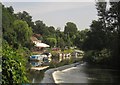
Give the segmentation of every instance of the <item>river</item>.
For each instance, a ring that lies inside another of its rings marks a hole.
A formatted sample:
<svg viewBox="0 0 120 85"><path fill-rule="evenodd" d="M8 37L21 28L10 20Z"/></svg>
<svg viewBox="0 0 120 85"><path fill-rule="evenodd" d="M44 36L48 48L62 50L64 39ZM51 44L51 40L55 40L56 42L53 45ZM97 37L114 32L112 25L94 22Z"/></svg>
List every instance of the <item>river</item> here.
<svg viewBox="0 0 120 85"><path fill-rule="evenodd" d="M75 66L77 67L73 67L60 71L55 71L53 74L53 75L55 82L55 83L59 84L57 83L87 83L91 85L93 83L95 84L96 82L96 85L98 85L99 82L101 85L106 85L106 83L119 83L120 78L120 74L118 70L108 69L103 68L98 66L93 66L85 64L81 64L79 65Z"/></svg>
<svg viewBox="0 0 120 85"><path fill-rule="evenodd" d="M74 67L69 68L62 70L60 70L53 72L53 79L56 81L54 82L58 84L63 83L87 83L91 85L91 83L96 83L96 85L98 85L98 83L102 83L102 85L106 85L106 83L119 83L120 77L120 75L119 70L110 69L106 69L99 66L94 65L93 67L93 65L89 65L85 63L81 63L83 64L80 64ZM44 72L40 71L31 71L31 79L32 83L40 83L42 79L43 75L44 77Z"/></svg>

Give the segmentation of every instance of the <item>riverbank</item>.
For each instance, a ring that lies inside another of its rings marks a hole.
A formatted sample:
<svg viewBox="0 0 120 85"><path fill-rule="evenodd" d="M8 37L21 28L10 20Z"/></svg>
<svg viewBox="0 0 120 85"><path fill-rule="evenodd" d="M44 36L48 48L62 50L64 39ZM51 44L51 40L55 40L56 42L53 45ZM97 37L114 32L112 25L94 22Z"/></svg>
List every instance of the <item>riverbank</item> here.
<svg viewBox="0 0 120 85"><path fill-rule="evenodd" d="M63 66L51 69L50 69L45 72L43 80L42 79L41 83L55 83L55 79L53 77L53 73L56 71L61 71L69 68L74 67L80 64L78 61L77 63L75 63L68 65Z"/></svg>

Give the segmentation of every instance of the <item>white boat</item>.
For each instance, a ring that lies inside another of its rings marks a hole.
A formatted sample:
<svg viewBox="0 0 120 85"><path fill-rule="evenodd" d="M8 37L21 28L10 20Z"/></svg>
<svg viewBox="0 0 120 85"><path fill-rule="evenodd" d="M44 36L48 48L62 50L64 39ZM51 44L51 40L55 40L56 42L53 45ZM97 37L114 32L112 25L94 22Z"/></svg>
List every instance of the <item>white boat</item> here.
<svg viewBox="0 0 120 85"><path fill-rule="evenodd" d="M30 60L32 60L43 61L44 58L48 56L46 55L32 55L31 57L30 55Z"/></svg>

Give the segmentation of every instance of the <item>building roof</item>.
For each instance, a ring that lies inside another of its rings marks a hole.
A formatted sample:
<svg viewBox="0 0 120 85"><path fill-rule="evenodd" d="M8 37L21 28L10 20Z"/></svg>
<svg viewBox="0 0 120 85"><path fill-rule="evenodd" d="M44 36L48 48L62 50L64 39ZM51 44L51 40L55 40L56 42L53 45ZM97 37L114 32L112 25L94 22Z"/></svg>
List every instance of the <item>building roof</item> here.
<svg viewBox="0 0 120 85"><path fill-rule="evenodd" d="M36 47L50 47L50 46L44 43L41 43L41 40L38 40L36 37L32 36L31 39L33 43L34 43Z"/></svg>
<svg viewBox="0 0 120 85"><path fill-rule="evenodd" d="M44 43L40 43L39 42L35 43L35 46L38 47L50 47L50 46Z"/></svg>

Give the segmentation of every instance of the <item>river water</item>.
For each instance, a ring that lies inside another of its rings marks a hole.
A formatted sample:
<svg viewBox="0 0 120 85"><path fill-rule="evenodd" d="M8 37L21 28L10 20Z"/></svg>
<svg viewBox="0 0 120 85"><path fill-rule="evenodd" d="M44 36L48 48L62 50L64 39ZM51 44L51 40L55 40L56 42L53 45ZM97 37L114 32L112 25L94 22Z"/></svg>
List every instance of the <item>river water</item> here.
<svg viewBox="0 0 120 85"><path fill-rule="evenodd" d="M57 82L58 84L61 83L89 83L87 84L92 85L93 83L97 83L93 85L98 85L99 82L100 84L101 85L106 85L106 83L119 83L120 77L120 72L119 70L109 69L104 69L108 67L105 67L105 68L98 66L94 65L93 67L93 65L89 65L85 63L81 63L83 64L80 64L76 66L63 70L59 70L52 73L54 74L52 74L56 84ZM31 69L30 74L30 81L33 83L40 83L42 79L44 76L44 71L32 71ZM39 66L39 63L38 62L34 63L36 62L33 63L32 61L32 64L33 66L38 64ZM117 85L119 84L114 84Z"/></svg>
<svg viewBox="0 0 120 85"><path fill-rule="evenodd" d="M81 65L76 65L78 66L70 68L60 71L55 71L53 74L53 75L55 82L55 83L59 84L57 83L89 83L87 84L92 85L94 82L94 85L98 85L99 82L100 84L101 85L106 85L106 83L119 83L120 77L120 72L118 70L108 69L103 68L98 66L92 66L85 64L79 64Z"/></svg>

